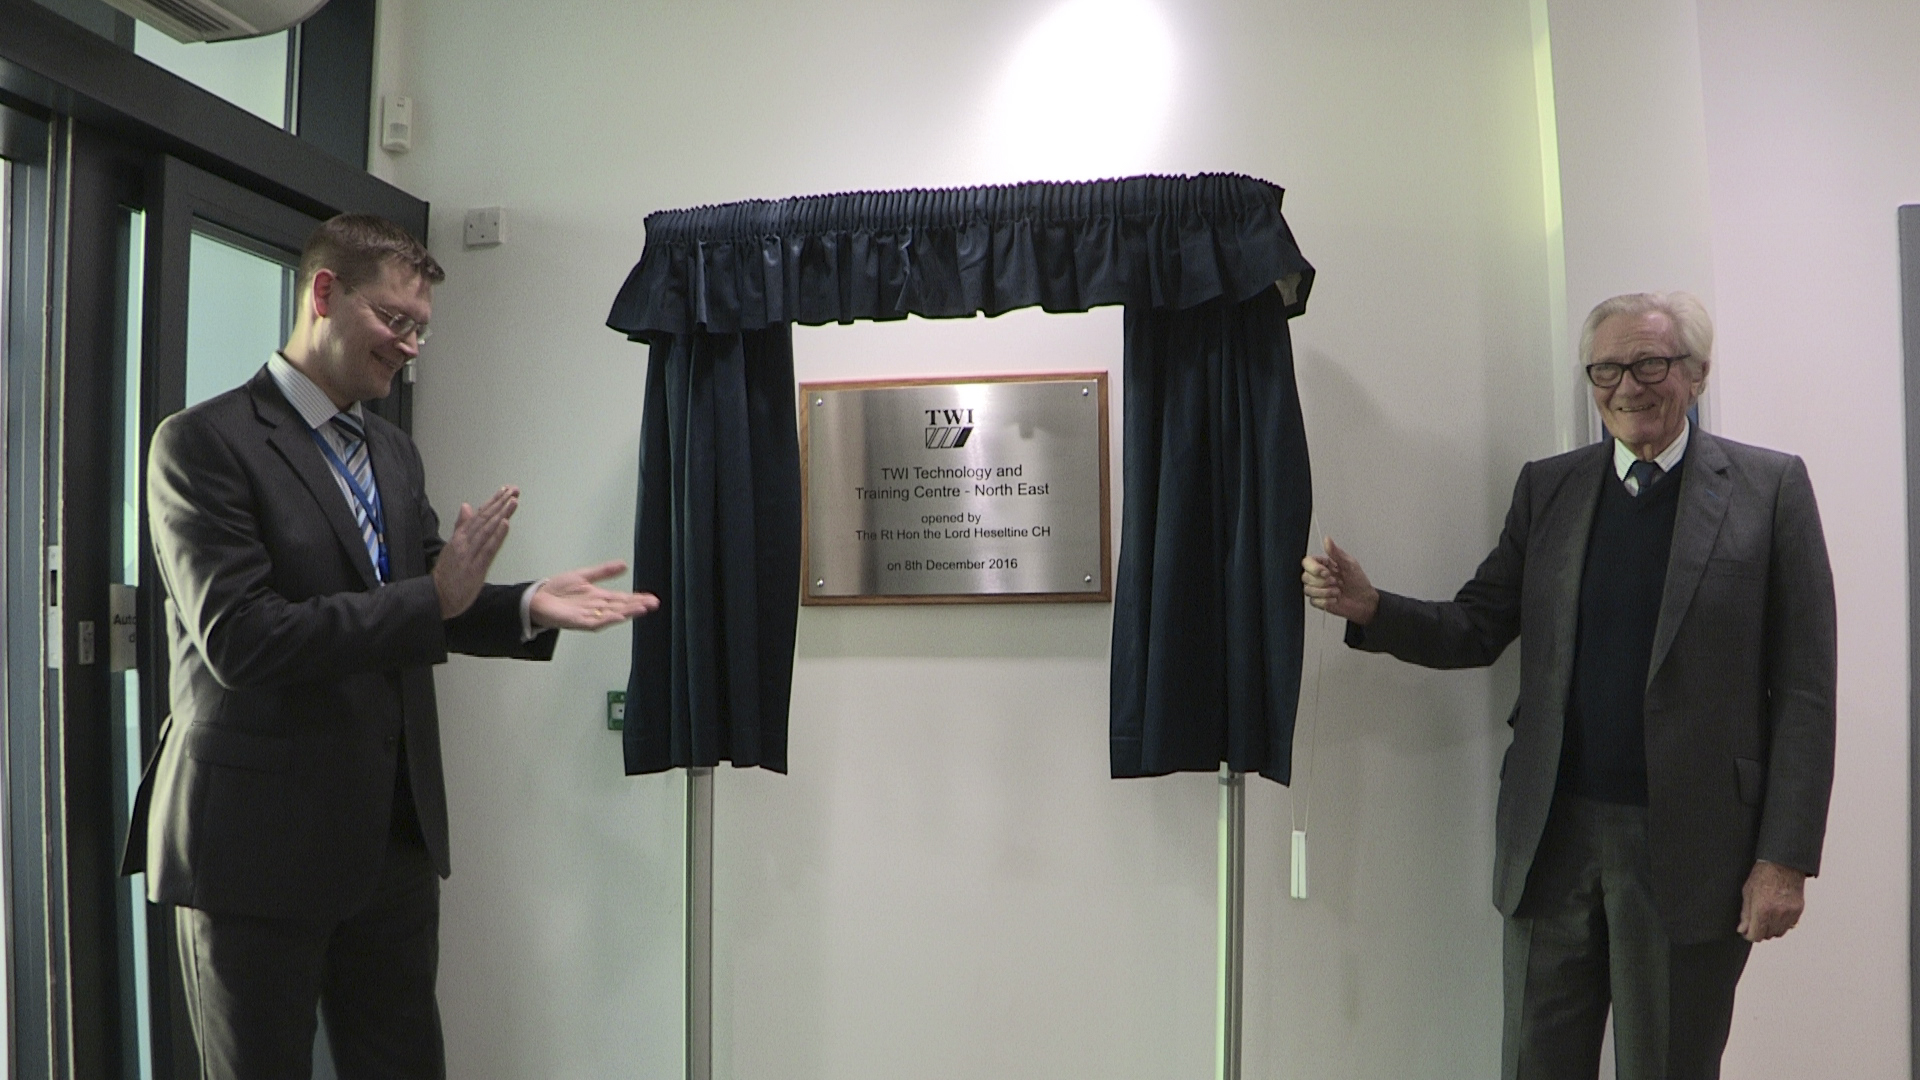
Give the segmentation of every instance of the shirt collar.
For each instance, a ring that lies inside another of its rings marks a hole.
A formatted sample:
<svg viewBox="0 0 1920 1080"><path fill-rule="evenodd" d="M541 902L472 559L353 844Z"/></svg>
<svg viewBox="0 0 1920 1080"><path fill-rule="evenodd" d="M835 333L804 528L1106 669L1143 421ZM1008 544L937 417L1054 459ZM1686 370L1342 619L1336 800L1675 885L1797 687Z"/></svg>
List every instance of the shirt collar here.
<svg viewBox="0 0 1920 1080"><path fill-rule="evenodd" d="M1663 473L1671 472L1683 457L1690 440L1691 424L1689 420L1684 422L1682 431L1654 460ZM1613 460L1616 477L1624 481L1631 463L1639 459L1622 443L1615 438Z"/></svg>
<svg viewBox="0 0 1920 1080"><path fill-rule="evenodd" d="M281 352L275 352L267 361L268 372L282 393L312 430L323 430L335 415L345 413L364 425L362 403L356 402L346 409L337 408L327 394L305 374L292 365Z"/></svg>

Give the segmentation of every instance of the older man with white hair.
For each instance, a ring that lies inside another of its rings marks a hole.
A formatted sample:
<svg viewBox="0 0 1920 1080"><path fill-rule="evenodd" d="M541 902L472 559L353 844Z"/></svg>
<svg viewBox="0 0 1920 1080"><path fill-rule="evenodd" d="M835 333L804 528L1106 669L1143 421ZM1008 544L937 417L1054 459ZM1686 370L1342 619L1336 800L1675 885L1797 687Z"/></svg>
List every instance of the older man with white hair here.
<svg viewBox="0 0 1920 1080"><path fill-rule="evenodd" d="M1689 418L1711 368L1712 325L1698 299L1676 293L1619 295L1596 306L1583 327L1580 359L1610 439L1523 466L1498 544L1451 602L1428 602L1374 589L1358 562L1328 539L1325 557L1308 556L1303 577L1313 604L1348 620L1348 645L1434 668L1487 666L1518 636L1525 642L1497 810L1493 899L1506 918L1503 1076L1511 1080L1594 1080L1610 1008L1621 1080L1717 1078L1738 980L1752 944L1786 933L1801 917L1804 879L1818 872L1832 776L1837 666L1832 578L1810 480L1800 458L1708 435Z"/></svg>

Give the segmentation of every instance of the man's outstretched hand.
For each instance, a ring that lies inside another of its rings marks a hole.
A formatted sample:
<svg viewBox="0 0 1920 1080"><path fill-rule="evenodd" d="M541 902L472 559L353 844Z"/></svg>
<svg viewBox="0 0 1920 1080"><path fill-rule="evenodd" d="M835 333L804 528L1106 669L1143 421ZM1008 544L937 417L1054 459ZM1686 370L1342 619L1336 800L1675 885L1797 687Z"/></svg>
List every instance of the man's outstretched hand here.
<svg viewBox="0 0 1920 1080"><path fill-rule="evenodd" d="M1358 562L1328 537L1324 542L1326 557L1309 555L1304 558L1302 579L1305 593L1314 606L1361 626L1369 625L1378 609L1379 595Z"/></svg>
<svg viewBox="0 0 1920 1080"><path fill-rule="evenodd" d="M477 510L463 503L453 530L435 561L432 574L439 595L442 619L452 619L465 612L478 597L491 564L507 537L509 520L518 507L519 489L504 485Z"/></svg>
<svg viewBox="0 0 1920 1080"><path fill-rule="evenodd" d="M650 613L659 606L659 599L651 593L613 591L601 588L594 583L625 573L627 566L623 561L615 560L594 566L577 569L548 578L533 595L530 612L536 627L595 631L623 623Z"/></svg>

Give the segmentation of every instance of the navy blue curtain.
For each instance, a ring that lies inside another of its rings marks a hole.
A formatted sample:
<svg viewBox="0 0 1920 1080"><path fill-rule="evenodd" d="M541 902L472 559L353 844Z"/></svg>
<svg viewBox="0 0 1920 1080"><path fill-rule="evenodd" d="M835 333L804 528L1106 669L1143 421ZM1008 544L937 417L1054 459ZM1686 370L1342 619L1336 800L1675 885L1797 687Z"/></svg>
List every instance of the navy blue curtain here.
<svg viewBox="0 0 1920 1080"><path fill-rule="evenodd" d="M656 212L646 218L647 245L614 302L608 325L650 346L636 534L635 587L660 594L663 610L636 625L625 734L628 773L731 762L783 771L799 579L800 507L789 326L922 317L967 317L1033 306L1060 313L1119 303L1127 306L1122 547L1114 619L1111 767L1116 777L1229 766L1287 782L1304 617L1297 577L1312 501L1286 321L1303 310L1314 278L1281 214L1281 188L1246 176L1206 175L960 189L845 194Z"/></svg>
<svg viewBox="0 0 1920 1080"><path fill-rule="evenodd" d="M656 335L651 344L643 416L634 565L635 588L659 595L662 609L636 624L623 730L626 771L633 774L725 761L784 772L800 563L800 481L790 328L783 324L741 332Z"/></svg>
<svg viewBox="0 0 1920 1080"><path fill-rule="evenodd" d="M1310 538L1311 482L1287 325L1290 308L1273 288L1239 303L1222 296L1188 309L1126 309L1123 506L1111 663L1111 748L1113 776L1139 776L1230 767L1288 783L1304 629L1300 563Z"/></svg>

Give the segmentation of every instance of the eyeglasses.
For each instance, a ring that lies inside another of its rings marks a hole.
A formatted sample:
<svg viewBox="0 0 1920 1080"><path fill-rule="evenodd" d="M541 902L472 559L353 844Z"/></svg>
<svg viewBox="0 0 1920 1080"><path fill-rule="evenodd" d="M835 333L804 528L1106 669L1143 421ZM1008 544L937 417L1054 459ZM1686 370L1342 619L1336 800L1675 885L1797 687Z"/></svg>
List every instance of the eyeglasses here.
<svg viewBox="0 0 1920 1080"><path fill-rule="evenodd" d="M1625 364L1614 362L1598 362L1587 365L1585 371L1590 384L1600 388L1611 388L1620 384L1624 375L1630 370L1636 383L1642 386L1651 386L1659 384L1667 378L1672 365L1690 358L1690 353L1672 357L1658 356L1647 357Z"/></svg>
<svg viewBox="0 0 1920 1080"><path fill-rule="evenodd" d="M404 338L413 334L417 345L424 345L431 335L431 329L428 323L416 320L407 314L391 310L373 302L361 294L361 299L376 316L386 329L397 338Z"/></svg>

